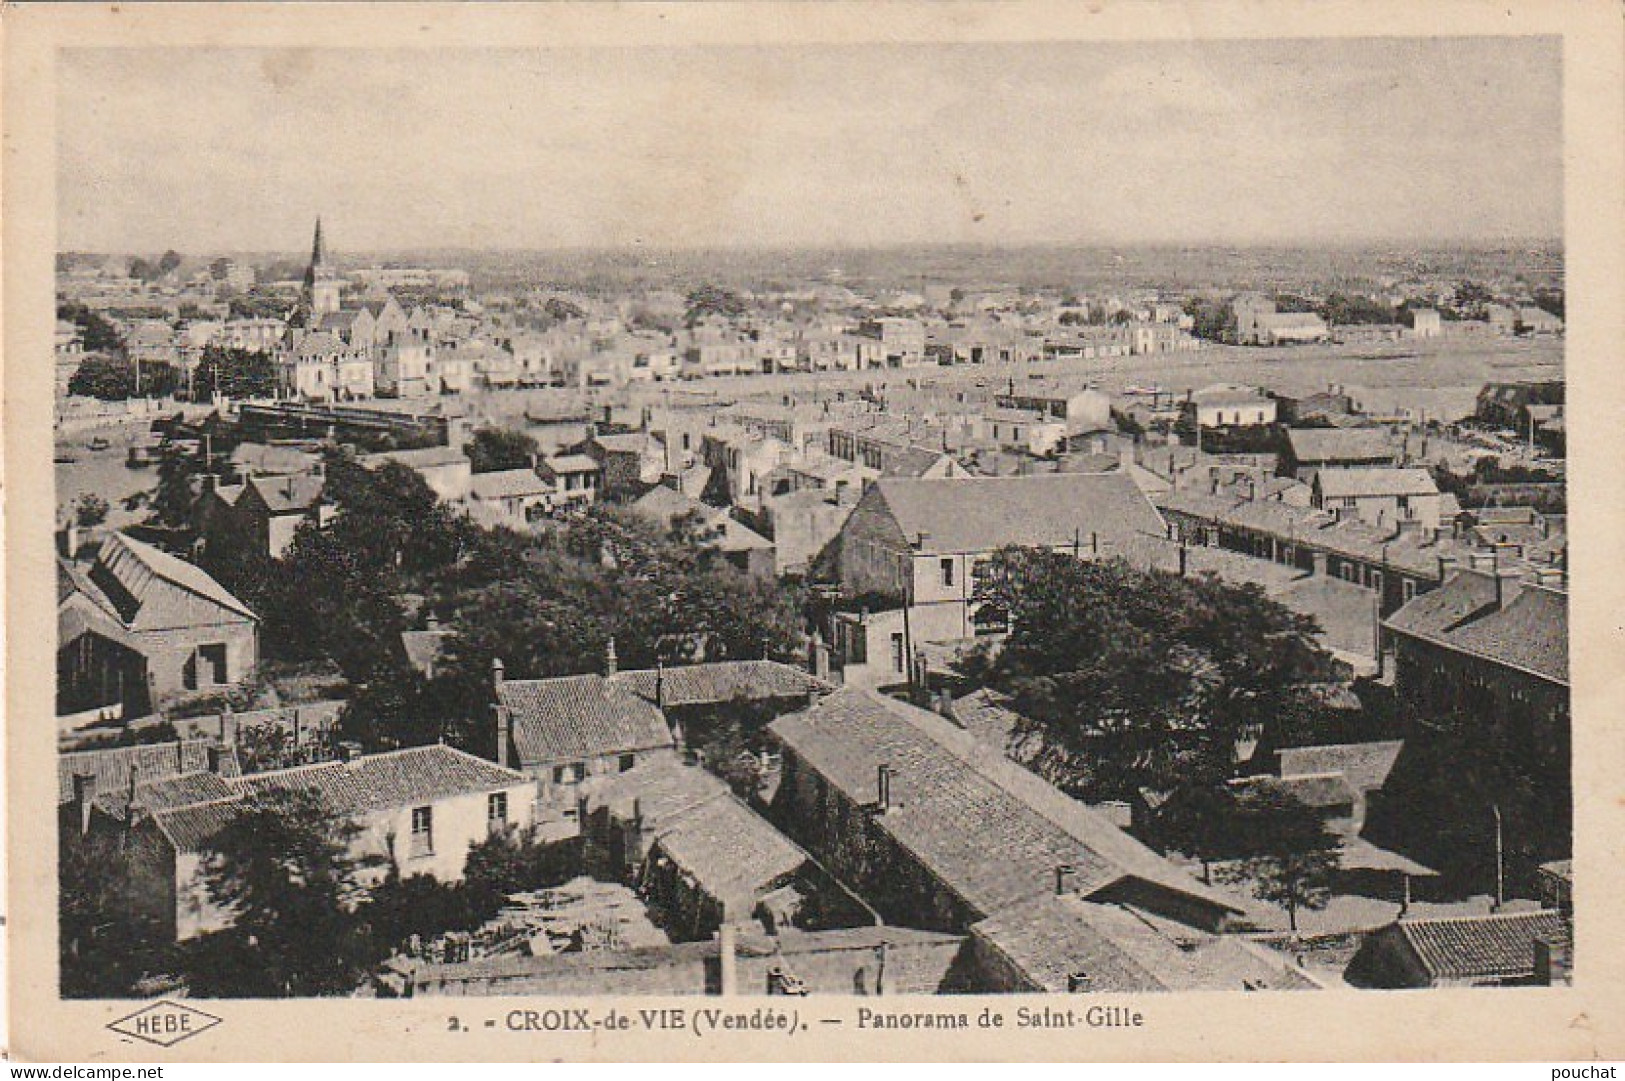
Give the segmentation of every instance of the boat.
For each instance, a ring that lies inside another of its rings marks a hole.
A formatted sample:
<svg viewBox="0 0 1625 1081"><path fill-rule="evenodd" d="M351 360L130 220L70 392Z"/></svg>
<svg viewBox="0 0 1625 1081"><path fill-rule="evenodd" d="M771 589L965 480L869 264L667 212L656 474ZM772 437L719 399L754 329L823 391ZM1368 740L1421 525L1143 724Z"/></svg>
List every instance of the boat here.
<svg viewBox="0 0 1625 1081"><path fill-rule="evenodd" d="M156 463L159 459L159 452L156 447L147 445L132 445L128 451L126 462L128 468L142 468Z"/></svg>
<svg viewBox="0 0 1625 1081"><path fill-rule="evenodd" d="M111 448L111 442L104 437L98 436L90 440L87 444L87 448L92 451L102 451Z"/></svg>

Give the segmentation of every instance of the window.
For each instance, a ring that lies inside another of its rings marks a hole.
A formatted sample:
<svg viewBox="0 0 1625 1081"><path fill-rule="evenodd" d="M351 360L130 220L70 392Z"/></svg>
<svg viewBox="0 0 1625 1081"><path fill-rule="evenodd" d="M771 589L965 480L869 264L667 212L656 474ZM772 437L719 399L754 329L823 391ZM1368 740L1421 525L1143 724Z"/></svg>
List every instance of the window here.
<svg viewBox="0 0 1625 1081"><path fill-rule="evenodd" d="M1416 594L1416 582L1412 580L1407 579L1402 581L1402 593L1404 602L1408 602L1414 598Z"/></svg>
<svg viewBox="0 0 1625 1081"><path fill-rule="evenodd" d="M576 783L583 779L585 772L584 762L555 766L553 773L554 783L559 785Z"/></svg>
<svg viewBox="0 0 1625 1081"><path fill-rule="evenodd" d="M490 794L488 801L488 825L493 831L503 829L508 823L507 792L499 792Z"/></svg>
<svg viewBox="0 0 1625 1081"><path fill-rule="evenodd" d="M955 562L953 558L944 558L940 560L941 583L945 587L953 587L955 583Z"/></svg>
<svg viewBox="0 0 1625 1081"><path fill-rule="evenodd" d="M425 806L412 809L411 839L410 856L414 858L433 855L433 822L432 807Z"/></svg>
<svg viewBox="0 0 1625 1081"><path fill-rule="evenodd" d="M892 665L895 672L902 673L905 669L904 642L902 633L898 632L891 635L892 658Z"/></svg>
<svg viewBox="0 0 1625 1081"><path fill-rule="evenodd" d="M619 771L623 773L632 770L636 764L636 756L633 752L619 755Z"/></svg>

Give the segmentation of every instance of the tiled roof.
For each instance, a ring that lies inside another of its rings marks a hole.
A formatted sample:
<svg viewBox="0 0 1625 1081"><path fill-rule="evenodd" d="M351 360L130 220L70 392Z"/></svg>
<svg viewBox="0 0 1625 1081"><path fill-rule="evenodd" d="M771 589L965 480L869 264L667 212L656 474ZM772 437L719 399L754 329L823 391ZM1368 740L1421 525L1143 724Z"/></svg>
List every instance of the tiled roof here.
<svg viewBox="0 0 1625 1081"><path fill-rule="evenodd" d="M1438 589L1420 595L1387 618L1385 625L1396 632L1434 642L1493 662L1509 665L1558 683L1568 683L1567 599L1561 592L1502 579L1503 596L1517 592L1496 609L1494 579L1484 572L1460 571Z"/></svg>
<svg viewBox="0 0 1625 1081"><path fill-rule="evenodd" d="M747 915L759 895L809 862L807 854L731 795L704 803L683 815L657 837L655 845L705 891L730 909L730 915Z"/></svg>
<svg viewBox="0 0 1625 1081"><path fill-rule="evenodd" d="M1052 894L1030 898L972 926L972 934L989 945L1032 983L1034 989L1049 993L1068 993L1073 977L1082 977L1089 992L1123 993L1164 991L1172 989L1158 974L1125 951L1089 919L1085 910L1106 907ZM1169 952L1177 957L1177 950L1170 945Z"/></svg>
<svg viewBox="0 0 1625 1081"><path fill-rule="evenodd" d="M1042 741L1019 712L1013 709L1007 696L991 688L983 688L952 701L952 720L978 740L1019 762L1027 761L1030 752L1040 749Z"/></svg>
<svg viewBox="0 0 1625 1081"><path fill-rule="evenodd" d="M887 457L882 473L884 477L915 478L922 477L947 456L945 452L920 446L905 446Z"/></svg>
<svg viewBox="0 0 1625 1081"><path fill-rule="evenodd" d="M511 711L513 739L520 763L527 766L578 761L603 755L641 750L670 745L672 736L661 713L647 701L595 674L536 680L506 680L496 687L499 704Z"/></svg>
<svg viewBox="0 0 1625 1081"><path fill-rule="evenodd" d="M253 477L247 481L247 486L257 492L272 514L305 512L320 500L325 486L324 478L309 474L291 474L277 477Z"/></svg>
<svg viewBox="0 0 1625 1081"><path fill-rule="evenodd" d="M224 779L229 796L169 807L154 814L154 821L178 851L195 851L231 821L245 799L274 793L301 792L312 794L339 815L357 815L423 804L455 796L507 789L528 782L522 774L441 744L365 756L349 762L329 762ZM161 791L172 795L184 786L176 785ZM208 794L199 784L199 794Z"/></svg>
<svg viewBox="0 0 1625 1081"><path fill-rule="evenodd" d="M800 699L814 693L827 694L836 689L833 685L797 668L770 659L712 662L655 669L624 670L609 678L611 684L651 703L662 700L666 708L697 705L721 704L740 699L755 701L767 699Z"/></svg>
<svg viewBox="0 0 1625 1081"><path fill-rule="evenodd" d="M1558 911L1543 911L1432 919L1406 919L1395 922L1398 931L1428 973L1436 979L1511 978L1531 975L1534 970L1534 943L1536 939L1567 939L1571 933Z"/></svg>
<svg viewBox="0 0 1625 1081"><path fill-rule="evenodd" d="M587 803L589 814L604 807L619 817L630 818L635 808L643 817L646 827L657 832L667 824L701 804L724 797L729 791L726 784L706 770L670 759L659 759L636 766L628 772L589 777L578 790Z"/></svg>
<svg viewBox="0 0 1625 1081"><path fill-rule="evenodd" d="M1244 911L1238 901L1202 885L1105 819L935 714L868 692L844 688L807 711L777 719L770 729L792 753L860 807L877 802L877 768L884 763L896 771L892 809L875 815L873 823L918 859L941 882L975 910L986 916L1022 899L1053 889L1056 866L1072 866L1076 891L1085 896L1132 877L1233 912Z"/></svg>
<svg viewBox="0 0 1625 1081"><path fill-rule="evenodd" d="M1233 936L1204 934L1128 907L1051 894L1036 897L973 926L971 933L993 947L1041 992L1067 993L1074 977L1083 977L1082 989L1092 993L1223 990L1293 990L1318 988L1319 983L1295 971L1286 957Z"/></svg>
<svg viewBox="0 0 1625 1081"><path fill-rule="evenodd" d="M74 776L89 775L95 777L97 793L128 793L131 768L136 770L138 783L207 770L209 740L189 740L185 741L59 753L58 757L59 803L71 802L74 795Z"/></svg>
<svg viewBox="0 0 1625 1081"><path fill-rule="evenodd" d="M447 446L379 452L362 456L360 460L366 465L374 466L389 462L394 462L416 469L467 463L469 459L461 450Z"/></svg>
<svg viewBox="0 0 1625 1081"><path fill-rule="evenodd" d="M880 479L865 498L879 500L889 509L904 536L913 539L924 534L921 552L977 552L1011 545L1058 546L1090 542L1092 532L1106 545L1141 534L1161 535L1165 529L1159 514L1129 477L1119 472L1095 474L1043 474L1027 476L921 480Z"/></svg>
<svg viewBox="0 0 1625 1081"><path fill-rule="evenodd" d="M1332 773L1342 774L1354 789L1364 792L1380 789L1385 783L1403 747L1402 739L1361 743L1309 746L1282 748L1277 752L1281 775L1285 777Z"/></svg>
<svg viewBox="0 0 1625 1081"><path fill-rule="evenodd" d="M475 499L486 500L543 495L554 491L554 484L530 468L520 468L473 474L470 481L470 492Z"/></svg>
<svg viewBox="0 0 1625 1081"><path fill-rule="evenodd" d="M136 803L150 811L168 810L193 804L235 798L235 793L226 780L217 773L204 771L177 775L159 780L139 782L136 793Z"/></svg>
<svg viewBox="0 0 1625 1081"><path fill-rule="evenodd" d="M426 673L441 656L453 632L449 630L411 630L401 632L402 647L408 662L417 672Z"/></svg>
<svg viewBox="0 0 1625 1081"><path fill-rule="evenodd" d="M1373 496L1436 495L1439 491L1433 476L1425 468L1335 468L1321 469L1316 475L1316 483L1324 497L1331 498Z"/></svg>
<svg viewBox="0 0 1625 1081"><path fill-rule="evenodd" d="M136 602L138 610L154 579L160 579L199 596L248 619L258 619L252 611L200 568L122 533L114 533L104 542L97 559L113 575Z"/></svg>
<svg viewBox="0 0 1625 1081"><path fill-rule="evenodd" d="M599 464L593 459L585 455L577 454L564 454L543 459L542 465L556 473L566 473L595 472L599 470Z"/></svg>
<svg viewBox="0 0 1625 1081"><path fill-rule="evenodd" d="M333 762L249 775L231 781L237 793L245 797L275 791L303 790L316 792L340 813L360 813L403 806L470 793L509 787L526 781L522 774L450 747L438 744L363 756L350 762Z"/></svg>
<svg viewBox="0 0 1625 1081"><path fill-rule="evenodd" d="M1396 457L1396 451L1386 431L1379 428L1321 429L1310 428L1292 428L1286 432L1294 458L1300 463L1335 463L1341 461L1366 461L1376 459L1392 459Z"/></svg>

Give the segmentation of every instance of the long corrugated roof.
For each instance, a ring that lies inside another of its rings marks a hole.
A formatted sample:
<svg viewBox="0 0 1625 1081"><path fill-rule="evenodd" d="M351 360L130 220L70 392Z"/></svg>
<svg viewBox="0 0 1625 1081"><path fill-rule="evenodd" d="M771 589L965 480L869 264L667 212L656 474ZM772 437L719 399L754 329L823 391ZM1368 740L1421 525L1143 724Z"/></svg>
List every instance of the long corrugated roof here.
<svg viewBox="0 0 1625 1081"><path fill-rule="evenodd" d="M1238 901L1201 884L1102 817L935 714L865 691L842 689L810 710L777 719L770 729L800 759L861 807L877 802L877 768L883 763L895 770L891 808L873 820L972 908L986 916L1040 892L1053 890L1056 867L1070 866L1077 891L1085 896L1132 877L1233 912L1246 911Z"/></svg>
<svg viewBox="0 0 1625 1081"><path fill-rule="evenodd" d="M974 552L1014 545L1051 547L1090 542L1092 533L1107 545L1145 534L1162 535L1164 526L1160 515L1129 477L1119 472L921 480L885 477L874 484L872 497L883 502L911 542L923 534L922 552Z"/></svg>
<svg viewBox="0 0 1625 1081"><path fill-rule="evenodd" d="M122 533L113 533L102 545L98 560L139 604L144 603L153 579L160 579L252 620L259 618L250 609L200 568Z"/></svg>
<svg viewBox="0 0 1625 1081"><path fill-rule="evenodd" d="M498 702L511 712L513 739L520 762L526 766L573 762L609 754L633 752L671 744L671 734L661 713L651 703L595 674L536 680L507 680L497 685Z"/></svg>

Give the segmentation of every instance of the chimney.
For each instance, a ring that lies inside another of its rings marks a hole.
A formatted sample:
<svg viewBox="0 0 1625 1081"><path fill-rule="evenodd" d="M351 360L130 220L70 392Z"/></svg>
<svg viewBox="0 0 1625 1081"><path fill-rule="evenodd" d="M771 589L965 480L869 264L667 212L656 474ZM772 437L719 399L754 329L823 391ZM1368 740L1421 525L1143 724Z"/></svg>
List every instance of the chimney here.
<svg viewBox="0 0 1625 1081"><path fill-rule="evenodd" d="M1533 942L1534 964L1534 979L1536 983L1546 986L1571 984L1572 980L1572 951L1570 943L1558 935L1536 937Z"/></svg>
<svg viewBox="0 0 1625 1081"><path fill-rule="evenodd" d="M734 996L738 993L737 982L736 952L737 929L734 925L725 923L719 929L719 961L721 993L724 997Z"/></svg>
<svg viewBox="0 0 1625 1081"><path fill-rule="evenodd" d="M818 679L827 681L830 677L830 650L820 634L815 632L812 645L812 674Z"/></svg>
<svg viewBox="0 0 1625 1081"><path fill-rule="evenodd" d="M236 748L238 740L238 721L230 704L228 702L224 707L221 716L221 727L220 736L221 742L224 746Z"/></svg>
<svg viewBox="0 0 1625 1081"><path fill-rule="evenodd" d="M1068 974L1067 981L1067 993L1087 993L1092 990L1090 976L1082 971Z"/></svg>
<svg viewBox="0 0 1625 1081"><path fill-rule="evenodd" d="M883 814L891 810L891 784L894 774L891 767L888 763L880 763L877 768L877 810Z"/></svg>
<svg viewBox="0 0 1625 1081"><path fill-rule="evenodd" d="M1324 577L1328 571L1328 559L1327 554L1324 550L1314 549L1311 551L1312 567L1312 573L1316 576Z"/></svg>
<svg viewBox="0 0 1625 1081"><path fill-rule="evenodd" d="M1455 556L1441 554L1437 558L1439 578L1442 583L1447 577L1450 571L1456 567L1458 560Z"/></svg>
<svg viewBox="0 0 1625 1081"><path fill-rule="evenodd" d="M612 635L608 640L605 653L605 676L615 676L618 671L618 661L614 637Z"/></svg>
<svg viewBox="0 0 1625 1081"><path fill-rule="evenodd" d="M935 696L935 711L941 716L951 721L956 721L951 693L946 686L938 689Z"/></svg>
<svg viewBox="0 0 1625 1081"><path fill-rule="evenodd" d="M96 794L97 780L95 774L74 774L73 779L74 807L78 814L81 836L88 834L91 818L91 810Z"/></svg>
<svg viewBox="0 0 1625 1081"><path fill-rule="evenodd" d="M1067 885L1076 868L1070 865L1062 864L1056 866L1054 870L1055 882L1055 895L1064 896L1067 891Z"/></svg>
<svg viewBox="0 0 1625 1081"><path fill-rule="evenodd" d="M132 814L136 799L136 792L139 781L140 768L132 763L129 770L127 797L127 821L130 814Z"/></svg>

